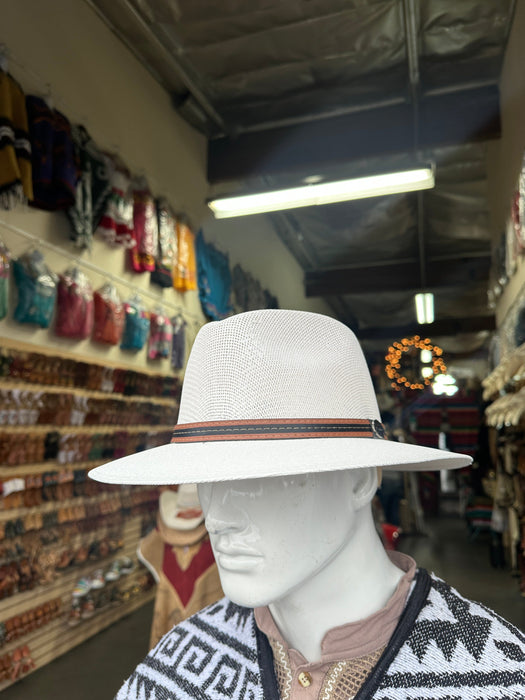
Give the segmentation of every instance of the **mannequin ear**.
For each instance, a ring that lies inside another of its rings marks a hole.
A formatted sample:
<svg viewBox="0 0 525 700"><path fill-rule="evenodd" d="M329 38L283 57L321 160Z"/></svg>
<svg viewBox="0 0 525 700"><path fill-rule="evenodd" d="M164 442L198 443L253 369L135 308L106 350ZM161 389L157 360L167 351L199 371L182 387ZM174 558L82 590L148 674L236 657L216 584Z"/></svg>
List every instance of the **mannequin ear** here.
<svg viewBox="0 0 525 700"><path fill-rule="evenodd" d="M353 478L353 486L352 491L355 509L359 509L371 502L378 488L379 475L378 470L374 467L369 467L365 468L360 468L353 470L352 474Z"/></svg>

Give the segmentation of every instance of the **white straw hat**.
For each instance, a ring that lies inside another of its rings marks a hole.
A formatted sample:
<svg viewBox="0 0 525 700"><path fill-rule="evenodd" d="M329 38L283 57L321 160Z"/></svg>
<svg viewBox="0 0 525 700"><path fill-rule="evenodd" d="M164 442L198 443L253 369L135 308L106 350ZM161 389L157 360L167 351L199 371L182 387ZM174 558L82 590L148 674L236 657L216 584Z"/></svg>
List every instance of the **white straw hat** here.
<svg viewBox="0 0 525 700"><path fill-rule="evenodd" d="M90 471L91 478L107 483L152 485L209 482L369 467L403 470L432 470L465 467L472 462L470 456L386 440L368 368L357 339L348 327L329 317L309 312L267 309L240 314L221 321L206 324L197 335L186 369L178 420L171 443L119 459Z"/></svg>
<svg viewBox="0 0 525 700"><path fill-rule="evenodd" d="M178 530L191 530L195 528L204 521L204 515L201 508L196 484L182 484L177 491L166 490L161 493L159 499L159 513L163 522L168 528Z"/></svg>

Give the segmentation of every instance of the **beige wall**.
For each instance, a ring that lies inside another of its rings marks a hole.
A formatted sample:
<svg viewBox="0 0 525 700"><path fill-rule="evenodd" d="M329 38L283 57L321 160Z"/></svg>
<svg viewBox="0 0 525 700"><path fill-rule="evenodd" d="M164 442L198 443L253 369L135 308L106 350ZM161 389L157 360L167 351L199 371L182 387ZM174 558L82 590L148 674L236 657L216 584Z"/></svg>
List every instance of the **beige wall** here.
<svg viewBox="0 0 525 700"><path fill-rule="evenodd" d="M45 94L49 83L54 104L72 121L83 123L100 146L119 153L133 172L145 174L154 193L167 196L175 207L185 210L194 221L202 217L207 184L205 180L206 145L204 138L178 118L171 107L169 96L153 79L82 0L52 0L46 3L35 0L19 0L3 4L0 40L7 45L10 55L9 70L21 84L26 93ZM189 340L203 321L196 293L182 294L149 286L149 274L137 275L126 271L124 251L110 248L96 239L91 253L79 253L69 242L69 224L64 214L19 207L11 212L0 211L0 234L15 256L28 248L28 241L5 226L21 229L58 247L66 253L90 262L140 289L150 291L164 302L168 311L180 307L191 321ZM117 347L106 348L88 340L79 342L58 338L50 331L16 323L8 318L0 323L0 335L39 345L55 347L83 355L141 367L148 366L145 350L135 353L123 352ZM53 270L58 273L71 264L71 260L43 247L46 259ZM96 289L103 283L105 275L86 270ZM168 371L168 362L149 363L149 367ZM131 296L132 290L123 284L119 289L124 298ZM155 305L155 300L144 296L145 303L152 309Z"/></svg>
<svg viewBox="0 0 525 700"><path fill-rule="evenodd" d="M167 197L177 211L185 211L190 217L196 230L205 221L205 237L229 254L232 266L238 262L278 298L282 306L329 312L325 304L304 298L302 270L262 216L220 223L212 221L204 204L207 193L205 138L179 118L173 109L168 95L83 0L17 0L1 4L0 41L6 44L10 54L9 70L28 94L45 94L49 84L54 105L72 121L83 123L97 143L103 148L118 152L134 173L145 175L155 195ZM204 320L196 293L181 294L149 286L149 276L126 272L123 251L110 249L102 241L95 241L92 253L79 254L68 241L69 225L64 215L20 207L10 212L0 211L0 235L16 256L28 248L28 241L12 230L17 228L59 247L69 254L85 260L162 299L167 310L182 309L190 323L189 342ZM74 352L138 366L147 366L145 351L130 356L115 348L102 348L88 341L75 342L57 338L52 332L18 324L8 318L0 323L0 335L40 345L65 348ZM58 273L72 263L68 258L42 248L50 265ZM87 271L96 288L102 283L105 275ZM124 297L130 296L130 288L124 285L119 289ZM143 297L151 309L156 304L151 298Z"/></svg>
<svg viewBox="0 0 525 700"><path fill-rule="evenodd" d="M264 287L276 294L281 308L300 309L331 315L335 314L322 299L308 299L304 298L303 277L304 273L299 265L289 252L275 232L267 217L263 215L252 215L235 220L225 219L215 221L210 213L203 222L203 230L206 240L213 243L222 251L229 251L230 267L238 263L244 269L250 271L255 278L260 280Z"/></svg>
<svg viewBox="0 0 525 700"><path fill-rule="evenodd" d="M500 84L502 128L502 138L498 141L489 143L488 160L488 195L495 241L503 231L510 212L511 198L515 189L525 148L525 45L523 41L525 34L525 3L517 1L514 21L505 57ZM497 306L496 313L498 326L501 324L512 302L525 282L525 266L522 259L520 266L508 285Z"/></svg>
<svg viewBox="0 0 525 700"><path fill-rule="evenodd" d="M26 92L44 93L49 83L56 108L63 110L71 121L84 123L97 143L109 149L117 149L132 170L145 173L155 194L165 195L195 218L200 218L204 207L206 147L204 138L178 118L171 105L169 96L83 0L18 0L3 3L0 26L0 40L6 44L13 57L9 69L20 81Z"/></svg>

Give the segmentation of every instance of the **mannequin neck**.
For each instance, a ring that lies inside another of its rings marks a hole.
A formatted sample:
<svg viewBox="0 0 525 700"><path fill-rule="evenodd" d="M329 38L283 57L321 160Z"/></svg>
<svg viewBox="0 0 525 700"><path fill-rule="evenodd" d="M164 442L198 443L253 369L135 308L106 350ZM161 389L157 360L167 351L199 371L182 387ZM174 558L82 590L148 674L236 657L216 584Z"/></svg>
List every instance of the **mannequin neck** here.
<svg viewBox="0 0 525 700"><path fill-rule="evenodd" d="M368 504L359 515L355 528L344 547L337 554L332 561L315 575L285 597L269 605L274 621L290 647L296 649L310 662L318 661L321 657L321 643L326 633L332 628L363 619L383 608L393 594L404 573L390 561L376 531L370 507Z"/></svg>

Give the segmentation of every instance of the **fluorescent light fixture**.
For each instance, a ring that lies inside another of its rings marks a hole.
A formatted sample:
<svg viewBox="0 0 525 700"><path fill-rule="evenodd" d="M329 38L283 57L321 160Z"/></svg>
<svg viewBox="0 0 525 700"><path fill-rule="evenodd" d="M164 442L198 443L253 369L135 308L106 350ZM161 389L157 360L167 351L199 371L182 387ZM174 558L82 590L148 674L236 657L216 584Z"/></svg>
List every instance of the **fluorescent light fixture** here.
<svg viewBox="0 0 525 700"><path fill-rule="evenodd" d="M434 295L431 293L420 293L415 295L415 304L418 324L428 324L434 322Z"/></svg>
<svg viewBox="0 0 525 700"><path fill-rule="evenodd" d="M432 362L433 356L432 351L428 349L422 349L420 353L420 360L422 364L427 364L431 362Z"/></svg>
<svg viewBox="0 0 525 700"><path fill-rule="evenodd" d="M432 385L432 390L435 395L443 395L452 396L458 391L458 387L456 385L456 381L454 377L450 375L446 374L438 374L435 379L434 383Z"/></svg>
<svg viewBox="0 0 525 700"><path fill-rule="evenodd" d="M227 197L219 197L209 201L208 205L216 218L227 218L316 205L321 205L371 197L434 188L434 173L432 167L421 167L416 169L330 182L319 182L291 188Z"/></svg>

